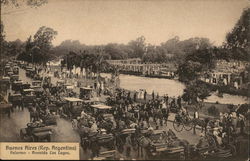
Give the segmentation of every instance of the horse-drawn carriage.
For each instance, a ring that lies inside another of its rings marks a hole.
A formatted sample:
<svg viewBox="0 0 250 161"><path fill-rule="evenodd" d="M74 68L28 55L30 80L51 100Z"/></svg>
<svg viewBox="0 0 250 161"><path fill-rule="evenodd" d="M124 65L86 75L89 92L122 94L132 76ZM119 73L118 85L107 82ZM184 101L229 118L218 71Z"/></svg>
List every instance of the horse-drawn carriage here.
<svg viewBox="0 0 250 161"><path fill-rule="evenodd" d="M142 157L149 159L185 159L186 144L188 144L183 140L181 140L176 137L174 133L169 131L168 133L162 130L155 130L151 129L153 130L149 130L143 134L138 138L138 142L139 146L140 147L139 152L141 152ZM145 154L142 153L145 152Z"/></svg>
<svg viewBox="0 0 250 161"><path fill-rule="evenodd" d="M34 99L35 101L36 96L34 90L35 89L23 89L21 94L22 94L23 101L23 105L26 106L31 103L33 103Z"/></svg>
<svg viewBox="0 0 250 161"><path fill-rule="evenodd" d="M90 116L87 118L95 118L99 123L99 128L103 128L107 130L108 131L112 130L110 129L106 129L106 128L101 125L103 125L105 126L103 122L107 122L105 121L110 120L112 122L114 122L114 118L113 115L108 112L112 107L104 105L105 104L92 104L88 106L80 106L85 108L84 109L87 113L86 116ZM79 113L73 117L72 122L72 126L75 130L76 127L80 127L78 125L79 119L76 118L81 116L81 111L82 113L83 109L82 107L80 111L79 109ZM84 100L83 102L85 102Z"/></svg>
<svg viewBox="0 0 250 161"><path fill-rule="evenodd" d="M32 86L30 88L34 90L34 92L37 97L41 97L41 96L43 93L42 82L40 81L32 81Z"/></svg>
<svg viewBox="0 0 250 161"><path fill-rule="evenodd" d="M175 113L175 118L173 122L173 126L176 131L179 132L183 130L183 128L188 131L190 131L194 126L193 118L192 120L188 114L184 115L183 115L179 113L177 113L176 115Z"/></svg>
<svg viewBox="0 0 250 161"><path fill-rule="evenodd" d="M113 134L106 134L104 129L100 129L100 131L92 133L86 133L83 135L80 134L81 142L81 146L85 149L89 149L92 151L92 155L93 159L95 157L103 159L115 159L115 136L114 138Z"/></svg>
<svg viewBox="0 0 250 161"><path fill-rule="evenodd" d="M81 115L83 105L82 104L83 100L79 99L80 98L69 97L65 97L63 98L65 102L65 103L62 107L62 109L60 111L61 116L67 118L71 119L71 120L75 118L76 118Z"/></svg>
<svg viewBox="0 0 250 161"><path fill-rule="evenodd" d="M43 121L43 125L44 124L47 126L53 125L57 125L56 115L55 117L55 115L50 113L50 114L43 113L39 113L41 114L39 115L41 120Z"/></svg>
<svg viewBox="0 0 250 161"><path fill-rule="evenodd" d="M128 128L124 129L119 129L115 131L114 132L115 138L116 136L116 144L118 152L122 153L125 148L126 150L126 146L128 146L132 147L135 151L138 147L137 140L136 141L137 137L136 129L134 128Z"/></svg>
<svg viewBox="0 0 250 161"><path fill-rule="evenodd" d="M91 110L88 112L92 113L93 116L96 116L100 114L107 114L111 112L109 111L113 108L110 106L108 106L104 104L94 104L89 107L92 107L88 109Z"/></svg>
<svg viewBox="0 0 250 161"><path fill-rule="evenodd" d="M87 87L81 87L80 90L80 94L79 98L81 99L88 100L91 98L92 90L94 89Z"/></svg>
<svg viewBox="0 0 250 161"><path fill-rule="evenodd" d="M232 157L235 152L235 147L233 146L226 146L222 147L219 145L218 144L215 138L211 134L207 134L203 136L202 136L198 143L199 144L193 145L191 146L190 151L190 159L214 159L219 160Z"/></svg>
<svg viewBox="0 0 250 161"><path fill-rule="evenodd" d="M22 128L20 131L20 136L22 140L29 142L41 142L45 141L50 142L51 140L51 136L53 133L52 128L40 123L35 122L33 123L28 123L26 128Z"/></svg>

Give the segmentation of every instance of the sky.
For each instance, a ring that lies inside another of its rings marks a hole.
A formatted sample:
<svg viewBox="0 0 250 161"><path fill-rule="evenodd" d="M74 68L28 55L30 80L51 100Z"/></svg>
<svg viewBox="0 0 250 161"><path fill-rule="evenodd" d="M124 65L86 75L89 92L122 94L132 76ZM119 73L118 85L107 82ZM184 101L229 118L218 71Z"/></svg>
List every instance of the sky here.
<svg viewBox="0 0 250 161"><path fill-rule="evenodd" d="M146 38L146 42L157 45L179 35L181 41L182 40L194 37L204 37L209 38L214 45L221 45L225 38L227 33L230 32L240 17L243 9L250 6L250 0L132 0L48 0L48 3L41 7L37 8L32 8L25 6L18 8L19 9L3 6L1 12L6 37L6 40L11 41L18 39L25 41L30 35L34 35L41 26L51 27L59 33L53 41L53 45L59 45L62 41L70 39L73 40L78 40L82 43L88 45L97 45L111 43L127 43L142 35Z"/></svg>

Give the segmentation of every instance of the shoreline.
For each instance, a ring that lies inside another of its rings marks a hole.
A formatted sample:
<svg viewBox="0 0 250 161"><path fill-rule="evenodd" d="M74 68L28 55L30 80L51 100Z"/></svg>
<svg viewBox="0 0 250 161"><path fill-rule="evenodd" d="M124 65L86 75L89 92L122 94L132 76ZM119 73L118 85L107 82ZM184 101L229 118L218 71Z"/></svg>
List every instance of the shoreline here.
<svg viewBox="0 0 250 161"><path fill-rule="evenodd" d="M227 106L231 104L226 103L206 102L202 102L203 105L201 109L199 109L199 113L205 117L219 117L217 116L208 114L208 108L212 107L210 106L215 106L218 111L223 113L228 112L228 110ZM64 80L67 80L67 83L71 82L76 82L81 81L84 85L88 84L87 85L93 86L95 79L76 78L64 78ZM188 105L185 101L184 103L183 101L182 106L187 107L188 111L192 114L195 110L193 105ZM120 89L124 89L126 92L130 92L130 96L132 100L133 99L134 93L137 90L130 90L119 87ZM107 82L107 87L113 91L115 86L111 82ZM74 90L79 96L80 87L84 87L82 85L80 86L74 86ZM146 102L147 102L152 99L152 95L151 93L147 93ZM59 78L54 77L53 72L50 72L49 75L51 75L52 79L57 80L55 79L59 80ZM137 103L142 103L146 101L142 99L138 99L138 94L137 96ZM96 92L98 91L94 89L94 96L92 97L96 97ZM174 97L169 97L169 103L173 98ZM104 97L106 96L102 93L100 98ZM159 99L161 99L164 97L159 95ZM156 92L155 95L155 99L157 95L157 93ZM112 85L112 87L109 86ZM177 98L176 96L175 98ZM137 91L138 93L138 90Z"/></svg>

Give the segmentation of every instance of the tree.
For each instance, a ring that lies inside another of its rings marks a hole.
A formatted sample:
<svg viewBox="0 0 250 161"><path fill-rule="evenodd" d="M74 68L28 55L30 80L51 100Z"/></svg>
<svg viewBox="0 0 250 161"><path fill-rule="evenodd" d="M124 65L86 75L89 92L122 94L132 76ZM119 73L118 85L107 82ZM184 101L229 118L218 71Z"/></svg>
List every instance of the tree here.
<svg viewBox="0 0 250 161"><path fill-rule="evenodd" d="M142 58L142 57L145 52L145 38L146 37L142 36L140 37L139 37L135 40L133 40L128 43L128 47L132 49L132 52L127 54L129 55L128 56L131 58Z"/></svg>
<svg viewBox="0 0 250 161"><path fill-rule="evenodd" d="M180 81L188 83L190 81L197 79L202 69L202 65L201 63L190 60L186 62L187 63L181 64L178 68L177 72L179 75L179 79Z"/></svg>
<svg viewBox="0 0 250 161"><path fill-rule="evenodd" d="M3 42L5 37L4 30L4 26L2 21L1 20L0 27L0 41L2 45L2 41Z"/></svg>
<svg viewBox="0 0 250 161"><path fill-rule="evenodd" d="M48 0L0 0L1 6L2 7L9 7L8 10L3 11L2 13L3 15L8 14L16 13L21 11L21 12L26 10L28 9L24 7L27 6L33 8L41 7L41 6L46 4L47 2L48 4Z"/></svg>
<svg viewBox="0 0 250 161"><path fill-rule="evenodd" d="M55 54L57 57L61 57L62 55L62 57L66 55L71 51L78 53L78 52L86 50L87 46L85 44L81 44L78 40L66 40L62 42L61 43L61 44L57 46L52 49L55 53Z"/></svg>
<svg viewBox="0 0 250 161"><path fill-rule="evenodd" d="M231 58L241 60L250 60L250 18L250 8L245 8L240 18L232 30L232 31L227 34L226 39L226 43L224 44L225 48L230 49L231 49L233 54L229 56L231 56Z"/></svg>
<svg viewBox="0 0 250 161"><path fill-rule="evenodd" d="M122 45L112 43L108 43L110 44L105 45L104 50L105 53L110 55L110 58L114 60L115 59L126 59L128 57L128 53L126 53L125 49L124 51L124 46Z"/></svg>
<svg viewBox="0 0 250 161"><path fill-rule="evenodd" d="M207 98L209 95L210 97L210 92L211 92L207 86L203 83L199 81L191 81L187 86L185 90L184 88L184 92L182 96L183 100L189 103L190 104L196 104L200 101L198 99L202 100L203 103L203 100Z"/></svg>
<svg viewBox="0 0 250 161"><path fill-rule="evenodd" d="M17 57L19 60L23 60L32 63L36 63L45 65L51 58L53 58L51 49L52 47L52 41L55 37L57 34L58 33L51 28L50 28L43 26L44 27L40 27L39 29L33 37L33 41L31 36L28 38L25 44L25 52L23 52Z"/></svg>
<svg viewBox="0 0 250 161"><path fill-rule="evenodd" d="M47 27L43 26L39 28L39 29L34 36L33 43L33 45L37 47L38 48L32 48L37 50L31 54L35 54L33 56L35 57L34 61L38 63L41 63L46 64L46 62L52 57L49 54L52 47L52 41L55 37L57 35L57 31L53 30L54 29ZM39 47L39 50L36 49L38 49Z"/></svg>
<svg viewBox="0 0 250 161"><path fill-rule="evenodd" d="M245 8L240 18L232 30L232 31L227 34L226 39L227 47L230 48L239 47L244 48L248 46L249 48L250 38L250 21L249 23L250 17L250 8Z"/></svg>

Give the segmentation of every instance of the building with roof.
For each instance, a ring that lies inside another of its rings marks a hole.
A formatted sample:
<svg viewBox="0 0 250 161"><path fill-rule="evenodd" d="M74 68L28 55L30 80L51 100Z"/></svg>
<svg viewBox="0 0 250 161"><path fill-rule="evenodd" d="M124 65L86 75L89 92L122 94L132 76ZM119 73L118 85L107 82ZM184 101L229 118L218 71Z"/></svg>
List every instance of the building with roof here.
<svg viewBox="0 0 250 161"><path fill-rule="evenodd" d="M218 60L216 61L215 62L215 68L209 72L204 73L200 78L200 80L216 85L220 84L223 85L228 85L233 86L238 89L239 88L243 88L249 81L248 77L249 71L246 70L247 67L249 67L250 63L246 61L240 61L232 60L228 61L222 60Z"/></svg>
<svg viewBox="0 0 250 161"><path fill-rule="evenodd" d="M154 63L142 63L142 60L139 58L133 58L135 59L117 60L107 60L107 62L111 64L116 68L122 73L131 74L141 75L151 77L163 77L170 78L174 77L177 70L177 68L173 65L175 64L167 63L158 64Z"/></svg>

